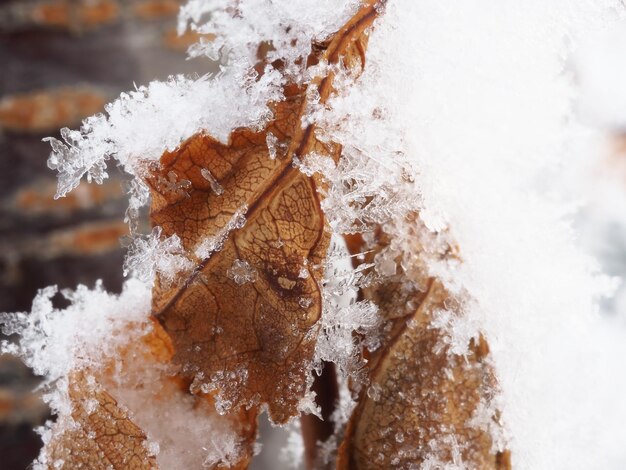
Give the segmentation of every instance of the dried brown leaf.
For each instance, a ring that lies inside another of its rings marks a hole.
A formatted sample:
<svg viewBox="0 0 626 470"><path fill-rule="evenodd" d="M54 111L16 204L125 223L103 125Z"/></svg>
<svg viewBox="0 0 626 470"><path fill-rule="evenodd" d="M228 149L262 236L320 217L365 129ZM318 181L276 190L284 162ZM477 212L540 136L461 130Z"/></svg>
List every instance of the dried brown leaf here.
<svg viewBox="0 0 626 470"><path fill-rule="evenodd" d="M72 404L71 420L66 419L55 425L58 432L54 432L51 441L46 444L45 452L51 469L70 469L83 468L108 470L112 468L116 470L130 469L139 470L157 469L156 459L149 451L146 445L146 435L130 418L127 412L120 408L114 398L96 384L87 379L85 373L73 373L70 379L69 394Z"/></svg>
<svg viewBox="0 0 626 470"><path fill-rule="evenodd" d="M76 468L103 469L157 469L156 458L148 451L146 435L140 427L132 420L127 411L119 406L117 401L106 389L106 384L113 387L111 380L117 369L127 380L134 367L150 367L157 363L166 364L172 359L172 348L169 338L157 323L153 321L153 326L150 331L133 344L121 345L119 353L121 361L117 363L111 358L106 359L101 368L93 371L83 370L73 372L68 379L68 397L72 408L70 417L61 416L52 428L52 437L45 445L43 452L50 468L72 469ZM166 379L175 381L176 377Z"/></svg>
<svg viewBox="0 0 626 470"><path fill-rule="evenodd" d="M264 130L236 129L225 146L204 133L192 137L175 151L162 156L159 167L148 180L152 193L151 217L153 225L161 226L165 236L178 235L189 252L193 252L205 240L220 240L221 249L206 258L197 260L197 269L177 286L167 287L157 282L153 295L153 311L173 340L176 361L187 376L194 379L194 390L214 389L218 407L223 411L238 407L267 403L271 419L282 424L298 413L298 404L309 386L309 370L314 350L321 310L320 284L323 264L329 242L326 220L321 210L316 177L307 177L292 165L294 158L314 151L337 159L340 151L338 145L322 143L316 139L314 126L301 127L307 107L305 88L291 84L284 88L286 100L271 104L273 118ZM362 64L366 38L365 31L376 16L375 1L370 1L325 45L317 45L309 65L324 59L330 63ZM323 104L332 91L332 73L313 81ZM241 212L247 222L241 227L232 221Z"/></svg>
<svg viewBox="0 0 626 470"><path fill-rule="evenodd" d="M365 297L375 300L391 327L382 347L369 357L370 385L360 392L358 403L348 424L343 442L339 450L337 469L410 468L428 463L437 465L462 464L466 468L495 469L501 470L510 468L508 451L498 452L494 450L491 431L500 427L497 410L488 411L485 407L489 405L498 388L493 368L488 359L488 346L484 338L468 344L468 355L453 354L444 330L434 324L435 314L442 309L457 313L459 302L438 280L433 278L415 279L427 287L424 292L400 275L375 287L363 290ZM490 417L488 426L471 424L478 413L487 413ZM360 251L362 241L355 236L347 240L348 247L355 252ZM370 261L380 249L386 245L385 235L381 235L377 249L368 255Z"/></svg>
<svg viewBox="0 0 626 470"><path fill-rule="evenodd" d="M147 333L134 342L121 346L115 359L107 358L98 368L73 372L69 378L68 396L71 406L71 416L61 416L51 429L51 438L46 444L43 454L50 468L158 469L156 457L150 452L146 432L152 433L151 438L158 439L161 434L155 427L155 416L168 416L168 409L176 409L176 402L189 400L189 381L172 374L168 365L172 358L173 350L169 337L156 321ZM200 424L206 419L239 438L235 450L213 464L212 469L244 469L249 465L257 432L256 411L241 409L227 417L216 417L213 397L207 393L193 397L193 411L198 421L189 425ZM165 442L161 442L161 453L168 452L166 462L177 449L170 446L181 446L180 452L190 452L184 439L165 433ZM197 460L198 466L206 456L202 448L198 448L184 458ZM149 426L142 430L140 424ZM182 419L173 415L174 420Z"/></svg>

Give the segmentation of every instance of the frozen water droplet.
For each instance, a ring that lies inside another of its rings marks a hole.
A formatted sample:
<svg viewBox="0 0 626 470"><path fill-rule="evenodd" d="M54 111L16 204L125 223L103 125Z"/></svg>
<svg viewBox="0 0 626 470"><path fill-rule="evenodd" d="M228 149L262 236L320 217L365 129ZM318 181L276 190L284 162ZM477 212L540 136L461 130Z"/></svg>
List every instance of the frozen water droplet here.
<svg viewBox="0 0 626 470"><path fill-rule="evenodd" d="M268 132L266 136L266 142L268 149L270 159L274 160L276 157L277 153L276 148L277 150L277 144L278 140L276 136L270 132Z"/></svg>
<svg viewBox="0 0 626 470"><path fill-rule="evenodd" d="M396 262L392 255L388 252L381 252L375 256L376 271L386 277L395 275L397 268Z"/></svg>
<svg viewBox="0 0 626 470"><path fill-rule="evenodd" d="M270 246L271 246L274 248L280 248L285 245L283 240L279 238L278 240L269 242Z"/></svg>
<svg viewBox="0 0 626 470"><path fill-rule="evenodd" d="M201 171L201 176L208 181L213 192L218 196L223 194L224 190L223 188L216 179L211 173L208 169L202 168Z"/></svg>
<svg viewBox="0 0 626 470"><path fill-rule="evenodd" d="M89 399L84 402L84 408L86 412L90 415L95 412L98 406L98 404L97 400L93 399Z"/></svg>
<svg viewBox="0 0 626 470"><path fill-rule="evenodd" d="M224 415L230 410L232 406L232 402L228 400L224 399L217 399L215 405L216 410L220 415Z"/></svg>
<svg viewBox="0 0 626 470"><path fill-rule="evenodd" d="M149 455L153 456L157 456L159 454L160 450L160 445L156 442L150 442L147 444L147 448Z"/></svg>
<svg viewBox="0 0 626 470"><path fill-rule="evenodd" d="M381 399L382 393L382 388L379 384L373 383L368 387L367 392L367 396L374 401L377 402Z"/></svg>
<svg viewBox="0 0 626 470"><path fill-rule="evenodd" d="M227 270L227 276L234 281L239 285L247 283L256 281L257 277L257 273L255 269L249 263L244 260L237 259L233 263L231 267Z"/></svg>

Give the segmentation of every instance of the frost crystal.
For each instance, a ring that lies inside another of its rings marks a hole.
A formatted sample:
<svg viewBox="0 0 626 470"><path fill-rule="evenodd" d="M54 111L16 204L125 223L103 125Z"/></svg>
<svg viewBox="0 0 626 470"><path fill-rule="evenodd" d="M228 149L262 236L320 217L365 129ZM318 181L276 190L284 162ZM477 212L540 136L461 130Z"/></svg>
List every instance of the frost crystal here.
<svg viewBox="0 0 626 470"><path fill-rule="evenodd" d="M257 278L257 273L255 269L246 261L237 259L233 262L232 266L228 269L227 274L230 279L234 280L237 284L241 285L250 282L254 282Z"/></svg>
<svg viewBox="0 0 626 470"><path fill-rule="evenodd" d="M200 259L206 259L210 257L212 253L220 250L231 231L242 228L245 225L246 221L245 215L247 211L247 206L243 206L231 217L227 223L215 236L205 239L195 250L195 255Z"/></svg>
<svg viewBox="0 0 626 470"><path fill-rule="evenodd" d="M150 235L144 236L135 236L128 250L124 265L124 275L128 277L129 273L148 284L152 284L155 274L159 275L161 281L166 287L171 285L181 274L193 270L194 264L186 255L180 239L177 235L162 239L161 235L162 231L160 227L155 227Z"/></svg>
<svg viewBox="0 0 626 470"><path fill-rule="evenodd" d="M266 141L268 149L270 159L274 160L276 158L277 154L277 146L278 140L276 136L270 132L268 132L266 137Z"/></svg>
<svg viewBox="0 0 626 470"><path fill-rule="evenodd" d="M134 178L124 184L124 188L129 197L129 205L125 214L124 221L129 224L131 236L137 232L140 209L148 203L150 196L150 191L148 186L139 178Z"/></svg>
<svg viewBox="0 0 626 470"><path fill-rule="evenodd" d="M175 172L169 171L167 174L167 178L161 177L163 176L158 176L156 183L158 188L165 193L169 193L185 197L189 197L188 191L191 186L191 182L188 180L179 180Z"/></svg>
<svg viewBox="0 0 626 470"><path fill-rule="evenodd" d="M41 291L35 299L30 314L0 314L0 320L4 333L19 333L21 337L17 346L4 342L1 351L18 353L35 372L45 377L45 399L58 416L56 423L48 423L40 432L45 443L54 435L79 426L72 418L72 405L68 393L70 373L87 370L87 384L95 389L105 382L107 391L117 400L121 408L131 413L133 421L147 433L149 451L157 456L157 461L162 468L201 468L203 464L211 467L219 462L233 462L238 459L241 439L234 430L230 421L215 414L207 403L199 403L171 381L167 367L145 362L125 361L122 369L118 361L128 348L137 348L136 354L144 358L143 342L138 340L151 331L150 312L151 286L130 278L119 296L106 293L99 284L92 290L80 285L76 291L61 292L72 304L63 310L53 308L51 299L58 291L52 286ZM42 470L60 462L49 462L45 449L33 467ZM79 404L90 414L99 406L95 400L89 399Z"/></svg>
<svg viewBox="0 0 626 470"><path fill-rule="evenodd" d="M340 162L336 165L331 159L312 154L307 156L302 162L297 162L300 169L307 175L318 173L328 181L328 188L323 191L322 207L334 231L341 233L351 233L370 230L376 223L383 223L406 214L411 210L419 208L419 198L411 175L413 171L404 157L394 151L386 158L372 157L359 148L350 146L352 141L358 139L362 145L368 143L357 126L353 131L358 132L358 136L348 138L337 131L328 132L333 141L346 142ZM320 120L320 126L324 125L326 120L336 119L327 116ZM339 106L341 97L332 102ZM382 150L377 147L374 151L378 153ZM344 106L353 106L354 102L349 104Z"/></svg>
<svg viewBox="0 0 626 470"><path fill-rule="evenodd" d="M215 178L208 169L202 167L201 172L202 176L208 181L212 190L215 194L219 196L219 195L223 194L224 190L217 180Z"/></svg>
<svg viewBox="0 0 626 470"><path fill-rule="evenodd" d="M380 326L380 320L377 306L371 302L366 300L355 302L361 275L360 271L355 272L350 263L350 258L347 254L345 244L341 238L335 238L330 248L328 257L329 263L325 270L323 297L323 310L320 322L320 331L316 347L316 363L323 361L335 362L341 375L347 377L352 375L355 379L361 372L362 364L359 356L362 345L369 346L372 350L376 348L377 333ZM363 336L363 340L358 340L355 332Z"/></svg>
<svg viewBox="0 0 626 470"><path fill-rule="evenodd" d="M502 392L502 416L510 434L514 468L622 468L625 456L611 435L617 431L626 409L617 392L626 382L616 358L623 357L623 333L607 334L610 327L594 316L597 297L607 291L605 279L596 275L595 265L578 246L566 217L575 198L568 186L584 166L593 137L570 113L574 86L562 72L569 45L591 30L600 30L625 13L618 1L567 1L493 4L479 1L461 6L453 1L387 1L386 12L369 38L366 70L351 86L340 90L324 109L313 110L319 134L343 145L342 158L337 166L312 154L300 162L304 172L319 172L329 183L323 205L334 230L341 232L367 231L371 223L382 223L384 232L392 236L396 244L374 261L378 276L394 276L393 258L400 257L402 270L413 265L417 279L435 275L445 281L450 291L473 299L459 306L459 316L442 309L434 320L447 332L452 351L461 352L468 339L482 331L488 342ZM459 247L462 262L441 261L440 248L447 243ZM444 468L435 442L425 468ZM584 71L590 93L598 93L592 70ZM413 237L418 225L433 236ZM601 363L612 373L602 375L593 364ZM451 468L463 468L459 453ZM420 213L418 219L405 217L413 211ZM616 108L607 108L614 123Z"/></svg>
<svg viewBox="0 0 626 470"><path fill-rule="evenodd" d="M47 165L59 172L59 184L56 197L62 197L76 187L83 176L100 183L107 177L106 161L113 157L131 175L142 175L146 161L155 161L167 150L173 150L185 139L200 131L206 131L225 144L232 130L238 127L261 128L271 114L268 103L283 99L281 86L286 77L297 81L302 80L305 64L313 42L321 42L345 23L360 3L356 0L326 0L308 5L305 10L296 3L286 1L250 0L241 3L233 0L192 0L180 10L179 31L183 32L188 26L202 34L215 36L211 41L202 40L188 51L191 57L204 55L214 59L222 56L223 62L220 73L215 76L204 76L194 80L180 76L171 77L167 82L154 82L127 93L105 107L106 114L100 114L84 120L79 131L63 129L61 133L63 141L48 137L53 150ZM254 70L257 51L262 44L271 44L266 60L267 64L281 59L285 65L281 72L268 65L260 76Z"/></svg>
<svg viewBox="0 0 626 470"><path fill-rule="evenodd" d="M150 309L150 287L134 278L126 282L123 292L119 296L108 294L99 282L92 291L84 286L79 286L75 291L65 290L60 293L72 304L62 311L53 307L51 299L58 291L56 287L48 287L40 291L33 301L31 313L0 314L3 334L20 334L18 346L3 342L1 350L19 354L38 375L44 376L46 386L51 386L45 398L55 410L67 412L68 398L65 394L66 382L70 371L102 367L106 358L116 358L118 347L132 340L129 331L134 335L140 335L150 327L147 323Z"/></svg>

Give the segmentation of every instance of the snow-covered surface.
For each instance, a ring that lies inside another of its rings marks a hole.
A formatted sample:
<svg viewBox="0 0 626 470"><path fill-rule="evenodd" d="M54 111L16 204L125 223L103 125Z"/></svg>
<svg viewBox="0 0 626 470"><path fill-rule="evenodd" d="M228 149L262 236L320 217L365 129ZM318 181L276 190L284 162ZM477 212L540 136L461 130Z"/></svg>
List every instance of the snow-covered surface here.
<svg viewBox="0 0 626 470"><path fill-rule="evenodd" d="M205 130L224 143L235 127L261 127L270 116L268 102L281 100L284 78L303 80L305 58L310 53L312 41L323 41L348 20L358 4L357 0L324 0L303 5L289 0L272 1L258 0L239 2L232 0L193 0L181 9L179 29L182 34L188 26L209 38L190 48L190 57L205 55L215 60L222 59L220 70L216 77L206 76L194 79L173 75L167 83L156 81L125 94L105 107L105 112L85 120L78 132L65 128L61 131L63 142L49 137L53 150L47 165L60 173L57 197L63 196L77 186L83 176L100 183L107 177L106 161L113 157L131 174L141 174L142 163L159 158L165 150L173 150L184 140L200 130ZM276 50L268 52L268 62L282 60L286 66L282 74L269 64L260 77L251 67L257 62L257 49L262 42L271 42Z"/></svg>
<svg viewBox="0 0 626 470"><path fill-rule="evenodd" d="M500 403L515 469L626 468L625 399L626 325L618 314L610 318L599 311L600 300L616 286L584 248L571 222L593 189L588 177L603 150L602 131L587 124L622 129L626 120L624 68L623 61L625 8L619 0L490 1L390 0L369 39L366 71L359 77L338 73L338 82L346 85L326 107L314 107L306 121L316 123L321 137L343 144L343 158L337 168L319 155L309 155L295 163L306 174L321 173L329 180L322 205L335 234L367 230L379 223L397 235L389 251L374 262L377 279L395 274L394 253L403 255L403 267L438 276L466 299L464 317L452 319L442 311L436 321L448 327L454 352L463 352L469 338L481 331L486 335L501 388ZM235 126L262 127L270 116L267 102L282 99L281 85L287 80L306 82L300 59L309 53L312 40L321 41L347 21L356 4L352 1L245 0L191 1L182 11L179 28L191 27L206 36L189 54L222 60L220 74L193 80L179 76L129 93L107 107L107 114L85 120L80 131L63 130L64 143L53 139L49 166L59 171L59 197L73 189L84 175L98 182L106 177L106 159L115 158L129 173L141 176L146 161L155 159L201 129L224 142ZM19 351L36 370L58 385L71 369L91 362L129 322L146 323L152 274L189 269L188 260L175 239L163 240L155 233L137 242L126 268L145 281L130 280L120 298L80 287L73 305L61 313L50 307L51 289L37 296L31 316L21 315L8 329L23 333ZM316 359L335 361L343 374L358 370L352 331L364 333L367 347L375 348L379 321L374 304L353 301L356 288L376 280L350 268L344 248L332 245L324 290L324 310ZM458 246L462 263L413 258L416 242L428 253L436 253L448 243ZM250 71L262 42L272 42L267 59L284 61L283 73L268 65L260 78ZM246 222L238 213L222 233L198 247L194 256L205 258L218 249L229 232ZM137 182L132 189L131 212L147 201L145 187ZM249 272L235 265L231 274L246 283ZM409 225L403 215L420 212L420 219ZM275 158L275 140L268 134L268 147ZM62 411L65 402L53 399L53 406Z"/></svg>
<svg viewBox="0 0 626 470"><path fill-rule="evenodd" d="M366 153L386 162L394 160L392 149L404 153L417 173L414 197L420 200L422 220L427 226L458 243L463 263L451 265L431 264L430 269L457 291L467 291L472 297L466 316L470 329L480 328L486 333L502 390L503 417L509 435L514 467L527 469L578 468L622 468L626 463L626 454L621 423L626 417L624 357L626 329L598 315L598 297L611 289L611 281L597 274L597 264L581 249L570 222L582 196L571 191L573 181L582 179L589 160L602 148L595 133L581 125L573 112L577 89L565 63L581 38L617 22L624 12L619 2L556 1L552 2L400 1L388 3L388 10L370 39L368 51L369 65L359 84L337 101L335 122L351 108L350 117L342 131ZM384 122L368 121L369 109L383 108ZM396 141L390 148L368 140L374 136ZM457 325L459 340L466 341L467 329ZM361 123L359 109L365 109Z"/></svg>
<svg viewBox="0 0 626 470"><path fill-rule="evenodd" d="M184 251L180 238L175 234L166 238L161 236L162 231L161 227L155 227L150 234L143 236L135 236L128 249L124 264L124 276L131 274L133 278L138 279L151 286L155 279L155 275L159 273L161 281L168 288L181 274L190 272L195 266Z"/></svg>
<svg viewBox="0 0 626 470"><path fill-rule="evenodd" d="M179 34L189 27L193 30L205 35L210 35L210 39L204 39L190 48L189 53L191 57L204 55L214 60L220 60L238 64L244 67L250 67L256 65L258 45L265 43L272 44L273 50L268 51L267 58L268 64L280 59L284 62L283 73L288 77L299 81L303 79L306 63L300 61L310 54L313 42L320 42L341 28L355 12L361 0L321 0L304 4L288 0L248 0L244 2L217 0L190 0L181 10L179 17Z"/></svg>
<svg viewBox="0 0 626 470"><path fill-rule="evenodd" d="M626 89L624 85L626 78L626 21L622 20L599 30L584 39L572 58L572 65L576 71L576 76L581 92L577 105L585 121L595 125L622 132L626 131Z"/></svg>
<svg viewBox="0 0 626 470"><path fill-rule="evenodd" d="M79 132L64 128L61 132L63 142L53 138L48 139L52 145L53 152L48 161L48 166L59 172L59 183L57 197L63 196L76 187L83 176L100 183L107 177L106 161L114 157L128 173L141 175L144 162L157 160L165 150L173 150L184 140L202 129L211 129L211 135L225 143L232 129L239 127L254 127L263 123L269 115L268 100L280 100L282 93L280 89L281 77L275 70L269 70L257 80L256 72L244 73L237 67L223 67L218 80L206 75L194 80L179 76L173 77L167 82L152 82L122 96L105 107L106 114L100 114L84 120Z"/></svg>
<svg viewBox="0 0 626 470"><path fill-rule="evenodd" d="M57 286L43 288L34 299L30 313L0 314L3 334L21 334L18 344L4 343L1 348L20 355L36 374L45 377L44 386L52 385L47 398L54 410L63 414L69 411L69 399L67 395L67 379L72 371L102 367L105 361L114 357L119 353L119 347L129 341L131 333L140 337L149 330L148 316L150 311L150 286L134 279L127 281L120 296L107 293L99 282L93 290L81 285L75 291L63 290L62 294L71 304L65 309L53 308L52 298L58 293Z"/></svg>
<svg viewBox="0 0 626 470"><path fill-rule="evenodd" d="M179 389L176 383L168 380L167 366L143 361L135 364L126 360L108 372L104 371L132 347L138 355L147 353L142 349L142 337L150 332L152 328L149 318L151 293L150 284L134 279L126 281L121 295L107 294L99 283L93 290L81 285L74 291L63 291L63 296L71 303L66 309L53 308L52 297L58 292L54 286L43 289L34 300L31 312L16 315L2 314L3 332L7 334L20 333L21 337L18 345L4 344L3 350L20 355L36 373L45 377L44 387L46 400L59 417L56 423L49 423L40 430L45 442L64 428L71 428L77 424L71 419L72 405L68 392L70 375L77 371L86 371L93 386L103 386L130 415L131 419L146 433L149 445L162 468L199 468L203 465L210 466L222 461L236 461L239 451L240 439L228 418L221 417L206 402L200 403L190 395ZM49 463L44 452L35 467L45 469ZM92 413L96 406L86 400L80 403Z"/></svg>

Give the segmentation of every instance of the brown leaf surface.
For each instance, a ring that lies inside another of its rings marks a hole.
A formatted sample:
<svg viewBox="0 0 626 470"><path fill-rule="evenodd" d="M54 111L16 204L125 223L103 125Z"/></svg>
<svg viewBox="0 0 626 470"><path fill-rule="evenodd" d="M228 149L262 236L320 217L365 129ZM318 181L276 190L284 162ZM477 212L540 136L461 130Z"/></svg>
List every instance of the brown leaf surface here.
<svg viewBox="0 0 626 470"><path fill-rule="evenodd" d="M172 359L172 347L169 338L157 322L153 322L152 328L135 343L122 345L119 352L120 361L116 363L111 358L105 359L101 369L94 371L81 370L73 372L68 379L68 395L72 408L70 419L62 416L52 429L52 438L45 446L43 451L51 468L73 469L78 468L117 470L128 469L158 469L156 458L148 452L146 434L129 416L128 412L121 408L103 384L114 387L110 380L118 371L127 381L134 368L153 367L156 363L165 364Z"/></svg>
<svg viewBox="0 0 626 470"><path fill-rule="evenodd" d="M153 225L161 226L165 236L178 235L189 252L193 252L204 240L225 238L221 250L197 262L197 269L179 285L168 288L158 283L153 292L153 311L173 340L176 361L188 377L195 379L195 389L215 389L218 408L225 412L234 407L267 403L271 420L281 423L298 414L297 405L309 386L309 371L316 340L321 309L320 283L329 237L317 190L320 180L306 176L292 165L293 159L313 151L338 159L339 146L318 142L312 125L302 129L301 120L307 109L305 89L295 85L286 85L284 101L271 104L274 118L260 133L247 129L236 129L225 146L204 133L192 137L175 151L162 156L159 167L147 181L152 190L151 218ZM370 1L325 45L316 45L308 63L313 65L321 59L350 66L363 63L366 30L376 16L375 1ZM332 91L332 73L314 81L323 104ZM245 214L246 225L224 232L239 212ZM275 139L276 159L269 156L268 139Z"/></svg>
<svg viewBox="0 0 626 470"><path fill-rule="evenodd" d="M165 419L164 425L168 424L169 419L180 420L178 415L171 416L166 410L176 409L176 403L189 400L189 381L171 374L168 365L172 358L173 350L169 337L155 320L147 333L134 342L121 346L116 357L105 359L98 369L73 372L69 379L69 399L72 407L70 417L61 416L52 428L52 436L42 452L50 468L124 469L158 469L157 458L148 451L146 432L152 433L150 437L160 444L160 455L167 451L169 462L173 453L186 453L180 459L187 462L195 459L199 467L206 457L202 448L189 449L185 438L165 433L165 441L160 440L163 436L156 427L155 415ZM253 445L257 434L256 411L241 409L227 417L216 417L213 398L210 394L193 395L194 422L188 425L203 425L203 420L208 420L222 432L228 428L238 439L237 452L226 455L227 461L221 460L213 463L212 469L247 469L253 454ZM147 425L143 430L140 425Z"/></svg>
<svg viewBox="0 0 626 470"><path fill-rule="evenodd" d="M488 346L482 337L468 346L469 354L465 356L453 354L445 337L446 333L433 324L434 314L441 309L458 313L459 301L436 279L421 279L420 284L426 286L425 292L409 286L401 275L381 285L364 290L365 297L375 300L380 307L381 314L389 321L391 328L383 344L369 359L370 385L361 392L358 403L348 424L343 442L339 450L337 469L353 469L408 468L426 463L442 465L455 463L468 468L501 470L510 468L509 452L493 452L490 430L499 428L498 411L480 411L493 397L498 388L493 369L488 360ZM469 424L478 412L487 413L489 424L481 427ZM361 250L359 238L352 237L346 241L351 250L357 252ZM387 243L380 241L377 252ZM374 258L371 252L369 262Z"/></svg>
<svg viewBox="0 0 626 470"><path fill-rule="evenodd" d="M115 399L107 392L94 384L90 384L83 373L75 373L70 379L69 395L73 406L71 417L73 421L65 420L55 425L64 431L52 435L52 440L45 446L50 469L66 469L86 468L96 470L122 470L127 469L140 470L157 469L156 458L147 450L145 433L129 418L127 413L119 407Z"/></svg>

